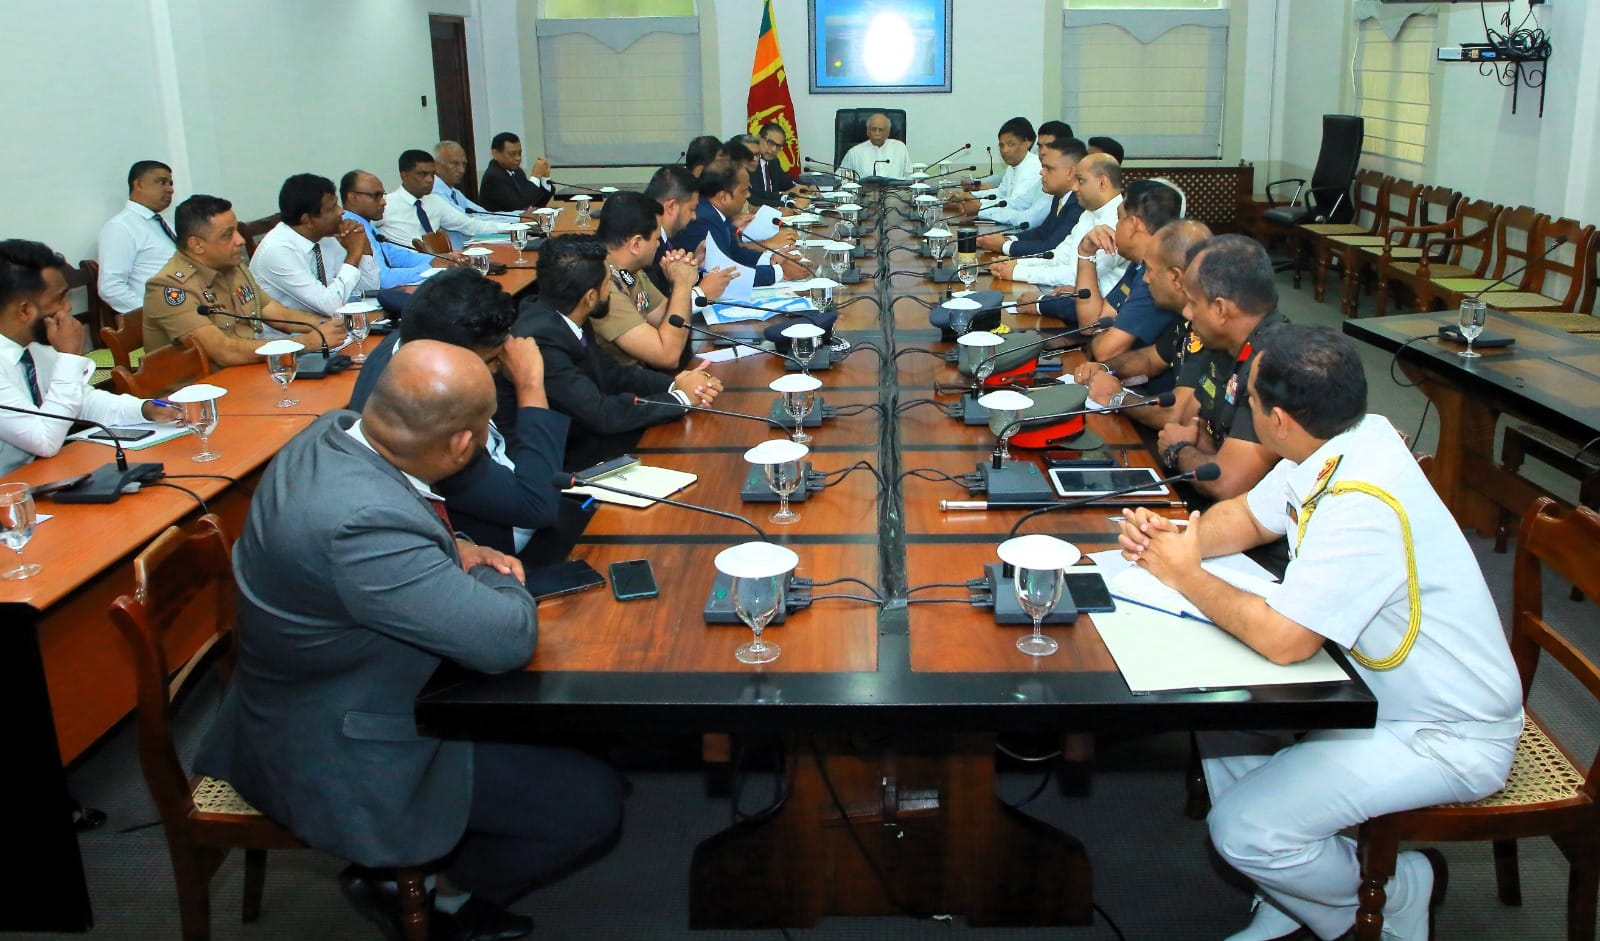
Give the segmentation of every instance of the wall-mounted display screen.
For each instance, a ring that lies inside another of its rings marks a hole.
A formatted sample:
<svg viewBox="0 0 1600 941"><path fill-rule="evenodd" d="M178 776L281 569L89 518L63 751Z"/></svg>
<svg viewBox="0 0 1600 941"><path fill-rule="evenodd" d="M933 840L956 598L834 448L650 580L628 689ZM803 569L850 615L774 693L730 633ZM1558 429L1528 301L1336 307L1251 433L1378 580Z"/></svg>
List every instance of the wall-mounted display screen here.
<svg viewBox="0 0 1600 941"><path fill-rule="evenodd" d="M951 0L808 0L810 19L809 90L813 93L848 93L864 91L896 93L951 92Z"/></svg>

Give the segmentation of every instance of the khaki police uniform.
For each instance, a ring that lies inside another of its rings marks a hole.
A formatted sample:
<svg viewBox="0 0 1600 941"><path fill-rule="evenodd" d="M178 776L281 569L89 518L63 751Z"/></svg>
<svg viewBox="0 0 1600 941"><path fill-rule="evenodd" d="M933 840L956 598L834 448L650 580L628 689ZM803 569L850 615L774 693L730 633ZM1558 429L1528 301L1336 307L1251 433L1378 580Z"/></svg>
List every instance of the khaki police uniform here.
<svg viewBox="0 0 1600 941"><path fill-rule="evenodd" d="M1230 863L1255 881L1273 904L1322 938L1340 937L1354 922L1360 871L1354 841L1340 832L1378 815L1446 802L1474 801L1498 790L1505 780L1523 723L1520 682L1489 590L1467 541L1392 425L1383 416L1367 415L1357 426L1330 439L1301 463L1283 460L1246 496L1249 512L1265 530L1286 535L1293 559L1265 602L1285 617L1340 646L1377 699L1376 728L1313 731L1298 741L1282 733L1200 732L1199 740L1213 807L1209 820L1213 843ZM1427 906L1427 866L1419 854L1405 853L1387 889L1386 916Z"/></svg>
<svg viewBox="0 0 1600 941"><path fill-rule="evenodd" d="M224 313L260 317L266 296L245 263L226 271L219 271L200 265L179 251L146 285L143 312L143 328L146 349L155 349L169 344L203 326L213 324L239 338L261 337L266 333L260 323L223 316ZM210 318L197 310L201 304L217 308L218 314Z"/></svg>
<svg viewBox="0 0 1600 941"><path fill-rule="evenodd" d="M616 344L617 338L638 326L648 323L645 314L667 303L667 299L643 272L631 273L612 267L608 274L609 304L607 316L598 319L590 318L589 323L600 346L610 356L623 364L652 368L636 359ZM691 345L686 341L679 363L679 369L686 368L694 360Z"/></svg>

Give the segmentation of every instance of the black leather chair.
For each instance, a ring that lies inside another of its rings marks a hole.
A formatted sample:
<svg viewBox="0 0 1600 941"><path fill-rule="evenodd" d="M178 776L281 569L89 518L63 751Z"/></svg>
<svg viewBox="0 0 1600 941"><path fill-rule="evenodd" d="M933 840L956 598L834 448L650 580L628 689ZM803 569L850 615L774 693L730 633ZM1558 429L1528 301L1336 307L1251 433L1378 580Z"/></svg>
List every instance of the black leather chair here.
<svg viewBox="0 0 1600 941"><path fill-rule="evenodd" d="M907 141L906 132L906 112L902 109L870 108L849 108L837 110L835 121L835 148L832 164L839 165L851 147L867 139L866 124L873 114L884 113L890 121L890 137L903 143Z"/></svg>
<svg viewBox="0 0 1600 941"><path fill-rule="evenodd" d="M1277 270L1295 269L1297 286L1306 248L1304 234L1299 227L1308 224L1349 223L1355 215L1352 187L1357 170L1364 138L1364 119L1354 115L1327 114L1323 119L1323 134L1317 162L1310 182L1302 178L1290 178L1269 182L1265 187L1265 194L1274 205L1261 213L1258 239L1282 238L1288 241L1291 253L1289 258L1275 261L1274 266ZM1287 204L1278 205L1274 188L1294 183L1297 188Z"/></svg>

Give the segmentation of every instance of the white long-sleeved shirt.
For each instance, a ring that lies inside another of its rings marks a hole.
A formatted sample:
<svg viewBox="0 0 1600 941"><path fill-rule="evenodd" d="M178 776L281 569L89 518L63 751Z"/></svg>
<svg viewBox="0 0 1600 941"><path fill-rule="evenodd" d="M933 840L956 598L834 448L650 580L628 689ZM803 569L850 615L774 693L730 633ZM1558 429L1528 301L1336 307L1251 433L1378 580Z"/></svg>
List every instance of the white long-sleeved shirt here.
<svg viewBox="0 0 1600 941"><path fill-rule="evenodd" d="M346 264L346 249L333 237L325 238L314 243L281 221L263 237L250 261L251 270L260 286L272 297L287 307L332 316L358 291L380 289L379 267L371 254L362 255L359 266ZM327 281L318 280L313 249L320 250Z"/></svg>
<svg viewBox="0 0 1600 941"><path fill-rule="evenodd" d="M99 272L97 287L100 297L120 314L143 307L146 282L163 268L177 250L176 242L166 234L157 220L158 213L130 199L121 211L106 222L100 231L97 250Z"/></svg>
<svg viewBox="0 0 1600 941"><path fill-rule="evenodd" d="M1098 225L1116 226L1117 212L1123 200L1122 194L1118 194L1097 210L1086 210L1068 236L1054 248L1054 259L1033 258L1019 259L1016 263L1012 279L1047 286L1073 285L1077 283L1078 247L1084 236ZM1117 254L1107 252L1098 254L1095 261L1100 293L1104 296L1114 289L1127 269L1128 260Z"/></svg>
<svg viewBox="0 0 1600 941"><path fill-rule="evenodd" d="M120 395L93 388L89 383L96 367L87 357L60 352L45 344L31 343L26 347L33 357L42 401L35 406L20 361L25 348L9 338L0 335L0 404L79 417L111 426L143 423L143 401L131 395ZM39 457L51 457L59 451L70 428L71 422L0 410L0 475L7 474Z"/></svg>
<svg viewBox="0 0 1600 941"><path fill-rule="evenodd" d="M909 151L903 142L889 137L882 147L875 147L870 140L860 142L847 152L840 166L854 173L859 177L877 176L901 179L909 177L911 171Z"/></svg>
<svg viewBox="0 0 1600 941"><path fill-rule="evenodd" d="M1050 197L1043 193L1039 158L1030 150L1017 165L1006 168L997 187L974 194L987 205L978 214L978 218L1012 225L1027 221L1035 225L1049 209ZM1004 200L1006 206L998 207L993 204Z"/></svg>
<svg viewBox="0 0 1600 941"><path fill-rule="evenodd" d="M506 232L513 220L498 216L480 217L468 216L438 194L430 193L420 200L434 230L443 230L453 238L458 235L464 238L479 235L492 235ZM400 187L387 195L387 203L384 216L377 226L385 237L410 247L413 239L424 234L416 210L419 200Z"/></svg>

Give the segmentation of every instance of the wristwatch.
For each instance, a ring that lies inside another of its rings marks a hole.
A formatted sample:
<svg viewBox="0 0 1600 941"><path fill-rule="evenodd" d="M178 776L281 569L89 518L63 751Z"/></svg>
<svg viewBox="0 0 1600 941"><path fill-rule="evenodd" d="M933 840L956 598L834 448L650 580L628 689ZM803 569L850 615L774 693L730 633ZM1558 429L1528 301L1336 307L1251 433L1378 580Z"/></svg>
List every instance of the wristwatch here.
<svg viewBox="0 0 1600 941"><path fill-rule="evenodd" d="M1194 447L1194 443L1187 441L1177 441L1162 451L1161 458L1163 464L1168 467L1176 469L1178 466L1178 455L1184 448Z"/></svg>
<svg viewBox="0 0 1600 941"><path fill-rule="evenodd" d="M1109 398L1107 404L1107 408L1117 408L1123 405L1129 393L1125 389L1119 391Z"/></svg>

